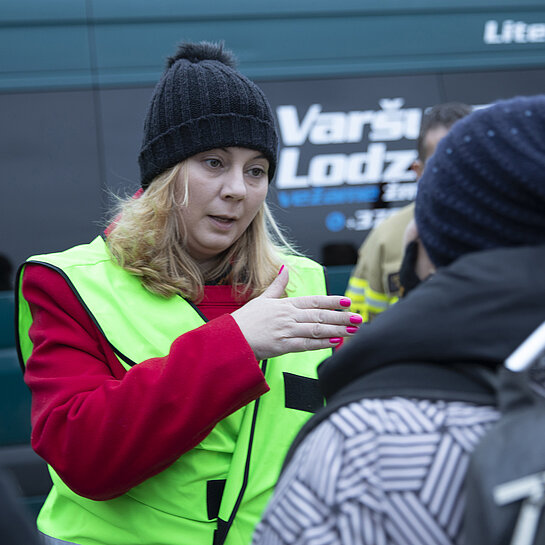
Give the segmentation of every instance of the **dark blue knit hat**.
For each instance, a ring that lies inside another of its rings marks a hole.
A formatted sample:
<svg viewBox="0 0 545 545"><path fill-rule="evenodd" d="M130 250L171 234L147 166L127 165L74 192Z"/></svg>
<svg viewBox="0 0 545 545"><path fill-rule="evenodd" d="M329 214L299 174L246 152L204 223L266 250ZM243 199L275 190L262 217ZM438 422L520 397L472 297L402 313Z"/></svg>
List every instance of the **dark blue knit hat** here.
<svg viewBox="0 0 545 545"><path fill-rule="evenodd" d="M146 188L155 177L183 160L206 150L222 147L244 147L262 152L269 161L269 181L273 176L276 168L278 140L273 114L269 103L261 89L237 70L235 59L232 53L223 49L223 45L206 42L181 44L175 56L168 59L167 68L155 88L148 108L139 160L142 187Z"/></svg>
<svg viewBox="0 0 545 545"><path fill-rule="evenodd" d="M499 101L487 107L475 111L455 124L439 144L436 151L427 164L418 185L415 213L419 234L432 262L437 266L447 265L462 255L474 251L499 247L545 244L545 95L521 97Z"/></svg>

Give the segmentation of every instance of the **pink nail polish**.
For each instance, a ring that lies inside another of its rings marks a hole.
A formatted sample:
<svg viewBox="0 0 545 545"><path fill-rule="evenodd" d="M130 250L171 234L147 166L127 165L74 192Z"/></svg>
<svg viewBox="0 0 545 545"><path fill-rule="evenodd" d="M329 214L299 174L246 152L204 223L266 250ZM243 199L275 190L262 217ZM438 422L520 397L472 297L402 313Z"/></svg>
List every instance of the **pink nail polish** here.
<svg viewBox="0 0 545 545"><path fill-rule="evenodd" d="M356 314L350 316L350 322L354 324L359 324L361 323L363 319L362 319L361 315Z"/></svg>
<svg viewBox="0 0 545 545"><path fill-rule="evenodd" d="M352 334L358 331L359 328L355 326L347 326L346 329L347 333Z"/></svg>
<svg viewBox="0 0 545 545"><path fill-rule="evenodd" d="M278 273L278 275L280 275L284 268L284 265L282 265Z"/></svg>
<svg viewBox="0 0 545 545"><path fill-rule="evenodd" d="M340 301L340 305L344 307L350 307L351 305L351 300L347 298L342 298Z"/></svg>
<svg viewBox="0 0 545 545"><path fill-rule="evenodd" d="M329 341L331 344L337 344L341 342L343 340L340 338L330 338Z"/></svg>

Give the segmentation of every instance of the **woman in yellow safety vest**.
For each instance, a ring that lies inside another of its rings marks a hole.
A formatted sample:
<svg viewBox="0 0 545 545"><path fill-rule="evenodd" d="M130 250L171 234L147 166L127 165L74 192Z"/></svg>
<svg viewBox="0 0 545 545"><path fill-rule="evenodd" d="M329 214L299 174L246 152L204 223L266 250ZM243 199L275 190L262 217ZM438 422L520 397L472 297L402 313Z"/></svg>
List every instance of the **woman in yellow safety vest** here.
<svg viewBox="0 0 545 545"><path fill-rule="evenodd" d="M154 90L147 113L139 160L142 187L136 196L124 200L104 234L91 242L57 253L31 257L19 270L19 348L27 384L32 392L32 448L48 462L54 485L37 519L45 543L148 545L248 544L275 483L286 451L303 422L323 403L316 379L316 367L345 336L353 334L362 318L340 310L350 306L350 299L327 295L323 267L293 251L270 216L265 200L276 165L278 140L271 108L262 91L234 67L234 57L220 45L203 42L181 44Z"/></svg>

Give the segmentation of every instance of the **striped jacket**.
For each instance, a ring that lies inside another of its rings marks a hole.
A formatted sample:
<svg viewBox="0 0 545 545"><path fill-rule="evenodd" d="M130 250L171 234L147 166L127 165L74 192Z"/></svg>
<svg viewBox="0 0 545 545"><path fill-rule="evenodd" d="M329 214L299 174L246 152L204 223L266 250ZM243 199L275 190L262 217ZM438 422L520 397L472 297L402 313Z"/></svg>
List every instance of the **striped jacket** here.
<svg viewBox="0 0 545 545"><path fill-rule="evenodd" d="M497 418L497 412L489 406L476 407L469 403L394 398L390 399L365 399L342 408L309 434L289 465L262 522L258 527L254 543L270 545L300 544L393 545L448 545L461 542L463 504L462 485L470 454L479 438Z"/></svg>

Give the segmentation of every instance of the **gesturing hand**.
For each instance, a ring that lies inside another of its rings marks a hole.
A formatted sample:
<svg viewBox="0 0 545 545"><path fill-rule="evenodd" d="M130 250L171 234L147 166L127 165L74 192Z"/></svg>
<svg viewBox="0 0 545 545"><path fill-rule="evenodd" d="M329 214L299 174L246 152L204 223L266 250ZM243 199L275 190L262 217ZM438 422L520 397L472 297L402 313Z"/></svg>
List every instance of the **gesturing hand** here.
<svg viewBox="0 0 545 545"><path fill-rule="evenodd" d="M236 311L232 315L252 349L257 359L264 359L292 352L330 348L339 342L339 338L353 334L358 330L357 326L362 320L360 315L337 311L346 308L341 301L350 303L348 299L339 296L316 295L287 298L282 298L289 279L289 274L285 266L280 273L263 294L252 300Z"/></svg>

